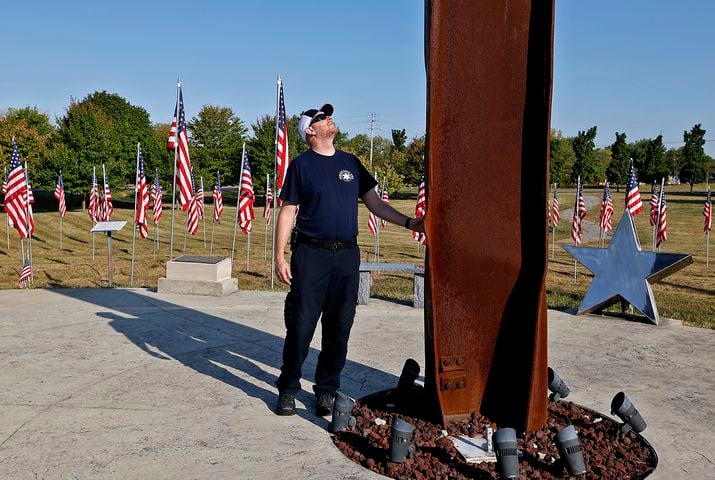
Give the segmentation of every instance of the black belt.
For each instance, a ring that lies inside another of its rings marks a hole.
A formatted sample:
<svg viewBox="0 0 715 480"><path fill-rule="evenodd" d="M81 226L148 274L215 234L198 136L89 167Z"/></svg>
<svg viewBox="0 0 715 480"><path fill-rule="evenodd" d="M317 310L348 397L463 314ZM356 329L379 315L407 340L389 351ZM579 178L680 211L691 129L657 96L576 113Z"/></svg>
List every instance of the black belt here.
<svg viewBox="0 0 715 480"><path fill-rule="evenodd" d="M349 241L327 241L314 238L302 235L298 235L297 239L298 243L303 244L310 246L314 248L319 248L331 250L338 250L356 247L358 242L354 239Z"/></svg>

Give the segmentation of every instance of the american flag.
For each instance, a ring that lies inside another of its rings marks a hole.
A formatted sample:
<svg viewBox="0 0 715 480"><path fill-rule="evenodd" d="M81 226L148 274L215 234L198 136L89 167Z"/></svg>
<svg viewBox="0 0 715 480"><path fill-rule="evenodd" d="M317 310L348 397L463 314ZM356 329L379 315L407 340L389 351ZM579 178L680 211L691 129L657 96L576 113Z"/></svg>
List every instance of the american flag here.
<svg viewBox="0 0 715 480"><path fill-rule="evenodd" d="M415 210L415 217L417 218L425 216L426 211L426 188L425 183L424 174L422 174L418 190L416 205ZM427 244L426 243L426 236L422 233L417 232L413 231L412 234L413 238L423 245Z"/></svg>
<svg viewBox="0 0 715 480"><path fill-rule="evenodd" d="M264 207L263 216L267 225L271 225L271 206L273 202L273 195L269 180L267 175L266 184L266 188L265 203Z"/></svg>
<svg viewBox="0 0 715 480"><path fill-rule="evenodd" d="M194 192L189 201L187 209L187 213L188 217L187 220L187 229L190 234L194 235L198 232L199 228L199 213L198 196L197 192ZM189 177L192 185L196 185L195 184L193 176L193 171L192 169Z"/></svg>
<svg viewBox="0 0 715 480"><path fill-rule="evenodd" d="M221 184L220 175L217 171L217 179L213 189L214 211L214 222L220 223L221 216L223 212L223 204Z"/></svg>
<svg viewBox="0 0 715 480"><path fill-rule="evenodd" d="M192 170L188 147L189 143L188 138L185 112L182 91L179 86L178 125L178 143L176 169L176 184L179 190L179 202L183 211L185 211L189 208L189 204L194 197L194 185L192 175Z"/></svg>
<svg viewBox="0 0 715 480"><path fill-rule="evenodd" d="M383 183L383 185L381 197L382 201L387 204L391 204L390 203L389 197L386 185L386 178ZM388 222L382 218L381 223L381 227L384 229L387 225Z"/></svg>
<svg viewBox="0 0 715 480"><path fill-rule="evenodd" d="M100 204L98 186L96 176L96 168L93 168L93 172L92 183L91 189L89 197L89 205L87 211L89 218L94 222L92 223L97 223L100 219Z"/></svg>
<svg viewBox="0 0 715 480"><path fill-rule="evenodd" d="M612 223L612 219L614 210L611 192L609 187L607 183L604 187L600 216L599 217L599 222L600 228L605 232L610 232L613 228Z"/></svg>
<svg viewBox="0 0 715 480"><path fill-rule="evenodd" d="M19 277L18 288L22 289L27 287L31 279L32 275L32 270L30 265L27 260L23 262L23 266L20 272Z"/></svg>
<svg viewBox="0 0 715 480"><path fill-rule="evenodd" d="M376 215L370 210L368 220L368 228L370 232L373 236L376 236L378 231L379 221ZM378 191L379 185L375 185L374 189L376 193L380 196L380 192ZM376 171L375 175L376 179L378 177Z"/></svg>
<svg viewBox="0 0 715 480"><path fill-rule="evenodd" d="M199 187L196 194L197 196L197 208L199 219L203 220L205 212L205 201L204 192L203 177L200 177Z"/></svg>
<svg viewBox="0 0 715 480"><path fill-rule="evenodd" d="M54 193L55 198L57 198L59 203L58 207L61 218L64 218L66 214L66 206L65 193L61 171L60 171L58 179Z"/></svg>
<svg viewBox="0 0 715 480"><path fill-rule="evenodd" d="M708 187L707 194L703 210L704 220L704 232L707 234L712 231L712 206L711 189L712 188Z"/></svg>
<svg viewBox="0 0 715 480"><path fill-rule="evenodd" d="M660 194L660 203L659 213L658 228L656 242L656 247L659 247L663 242L667 240L667 206L665 196L664 188L662 188Z"/></svg>
<svg viewBox="0 0 715 480"><path fill-rule="evenodd" d="M554 228L558 226L560 219L560 215L558 195L558 191L555 185L553 195L552 206L551 221Z"/></svg>
<svg viewBox="0 0 715 480"><path fill-rule="evenodd" d="M276 158L275 162L276 180L276 190L279 196L282 188L287 171L289 162L287 130L286 114L284 101L283 86L282 81L279 81L279 103L277 124L276 145Z"/></svg>
<svg viewBox="0 0 715 480"><path fill-rule="evenodd" d="M643 208L637 181L634 170L633 161L631 158L626 191L626 209L630 212L631 216L634 216L641 212Z"/></svg>
<svg viewBox="0 0 715 480"><path fill-rule="evenodd" d="M239 215L239 225L244 234L248 234L252 229L252 220L255 218L253 206L254 202L254 196L251 172L247 156L244 150L242 176L240 186Z"/></svg>
<svg viewBox="0 0 715 480"><path fill-rule="evenodd" d="M35 224L33 210L32 206L35 202L34 194L30 183L27 162L25 162L25 174L27 186L27 215L29 227L29 235L32 236L35 231Z"/></svg>
<svg viewBox="0 0 715 480"><path fill-rule="evenodd" d="M140 147L138 150L138 168L136 174L136 194L135 217L135 228L138 228L141 238L148 238L148 221L146 211L149 207L149 188L147 182L143 157Z"/></svg>
<svg viewBox="0 0 715 480"><path fill-rule="evenodd" d="M7 171L5 168L2 185L2 193L4 196L7 192L7 185L8 180Z"/></svg>
<svg viewBox="0 0 715 480"><path fill-rule="evenodd" d="M29 234L28 229L28 220L26 204L27 186L25 172L21 163L17 146L14 137L12 139L12 150L10 164L10 169L7 182L6 193L4 202L9 221L18 232L21 238L27 238Z"/></svg>
<svg viewBox="0 0 715 480"><path fill-rule="evenodd" d="M579 181L578 187L577 200L574 210L572 224L571 237L575 244L579 244L582 242L583 234L582 222L586 215L586 208L583 193L583 188Z"/></svg>
<svg viewBox="0 0 715 480"><path fill-rule="evenodd" d="M102 214L101 216L103 221L109 221L113 210L112 197L111 193L106 176L106 172L103 164L103 187L102 210Z"/></svg>
<svg viewBox="0 0 715 480"><path fill-rule="evenodd" d="M157 168L155 176L155 181L152 185L152 190L151 195L153 202L153 219L154 223L158 223L163 214L163 207L162 203L163 199L163 195L159 180L159 174Z"/></svg>
<svg viewBox="0 0 715 480"><path fill-rule="evenodd" d="M167 150L174 151L176 147L176 141L177 119L177 112L175 106L175 110L170 127L170 130L167 145Z"/></svg>
<svg viewBox="0 0 715 480"><path fill-rule="evenodd" d="M650 225L655 226L658 221L658 209L659 197L657 188L655 183L652 184L650 203L649 201L650 209Z"/></svg>

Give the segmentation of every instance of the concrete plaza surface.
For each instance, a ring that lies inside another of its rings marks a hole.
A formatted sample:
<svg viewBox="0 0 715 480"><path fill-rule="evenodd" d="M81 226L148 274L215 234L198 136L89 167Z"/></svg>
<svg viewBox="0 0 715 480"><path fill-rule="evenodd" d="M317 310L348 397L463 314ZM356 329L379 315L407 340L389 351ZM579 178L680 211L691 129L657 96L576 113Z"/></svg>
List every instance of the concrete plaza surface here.
<svg viewBox="0 0 715 480"><path fill-rule="evenodd" d="M280 367L283 332L281 293L241 291L226 297L163 295L139 289L0 290L0 479L382 479L345 458L333 445L327 432L328 420L316 417L309 381L304 381L296 417L278 417L271 412L277 395L273 385ZM651 479L715 479L715 331L686 327L669 320L658 326L608 317L572 315L549 311L549 363L571 387L569 399L607 414L612 396L620 390L626 391L649 424L643 435L655 446L661 462ZM395 385L405 359L411 356L424 366L422 310L372 298L369 305L358 307L342 389L354 398ZM305 370L311 379L320 343L318 331Z"/></svg>

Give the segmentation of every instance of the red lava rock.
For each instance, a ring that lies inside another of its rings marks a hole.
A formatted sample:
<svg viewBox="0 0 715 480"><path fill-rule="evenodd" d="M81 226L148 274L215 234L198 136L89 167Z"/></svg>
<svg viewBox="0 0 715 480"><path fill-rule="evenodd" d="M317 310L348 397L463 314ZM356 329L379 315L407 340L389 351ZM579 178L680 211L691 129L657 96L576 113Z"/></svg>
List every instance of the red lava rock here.
<svg viewBox="0 0 715 480"><path fill-rule="evenodd" d="M357 424L351 431L341 432L334 437L335 445L351 460L379 474L398 479L417 479L498 480L495 464L467 464L448 439L442 436L443 428L451 435L484 435L485 424L498 429L490 420L476 413L463 422L450 422L447 426L431 423L419 408L419 402L415 401L406 406L396 405L389 408L385 404L396 402L388 398L390 392L381 392L358 401L353 411ZM539 431L519 435L517 443L523 455L520 461L520 479L553 480L567 478L567 473L554 442L555 434L568 425L574 425L579 435L589 480L640 480L648 476L658 463L655 453L643 438L631 432L622 440L618 423L608 418L570 402L550 402L547 422ZM387 462L393 413L416 427L413 439L416 449L414 456L401 464ZM387 420L387 425L377 426L374 422L375 417ZM594 424L592 419L601 417L602 421Z"/></svg>

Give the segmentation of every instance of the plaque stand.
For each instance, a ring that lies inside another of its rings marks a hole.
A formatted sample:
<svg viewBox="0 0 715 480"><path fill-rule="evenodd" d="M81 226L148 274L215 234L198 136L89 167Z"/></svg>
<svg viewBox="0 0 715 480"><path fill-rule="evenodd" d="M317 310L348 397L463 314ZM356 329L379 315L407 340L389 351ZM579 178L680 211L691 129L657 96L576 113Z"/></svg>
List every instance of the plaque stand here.
<svg viewBox="0 0 715 480"><path fill-rule="evenodd" d="M121 230L126 225L127 221L109 221L105 222L99 222L93 226L93 228L89 231L92 233L103 232L107 234L108 248L108 286L112 288L112 273L113 269L112 260L112 232Z"/></svg>

